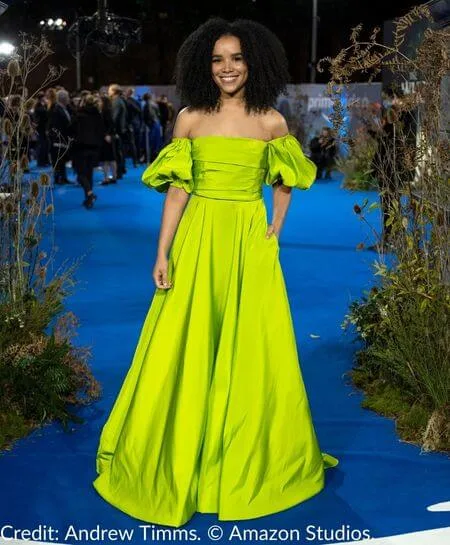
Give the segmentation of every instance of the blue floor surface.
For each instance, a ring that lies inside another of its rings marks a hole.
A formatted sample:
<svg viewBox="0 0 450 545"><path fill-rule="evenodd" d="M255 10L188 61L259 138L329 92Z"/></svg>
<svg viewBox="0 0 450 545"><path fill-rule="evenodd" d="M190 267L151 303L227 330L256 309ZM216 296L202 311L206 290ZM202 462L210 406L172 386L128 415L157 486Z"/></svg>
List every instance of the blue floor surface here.
<svg viewBox="0 0 450 545"><path fill-rule="evenodd" d="M326 488L313 498L288 510L266 517L247 521L219 523L226 533L235 525L241 529L258 528L299 529L303 537L299 543L330 543L338 540L305 534L308 525L335 531L343 527L356 532L368 529L372 538L427 529L450 526L450 513L428 512L427 505L450 500L450 459L442 454L423 454L418 447L398 441L393 421L360 408L362 396L348 382L344 375L351 367L356 346L340 326L351 302L372 286L374 279L371 265L377 254L355 250L358 242L373 243L369 231L353 212L353 205L366 197L377 200L377 193L352 193L340 188L340 179L319 181L308 191L295 190L280 240L280 258L286 280L297 338L303 374L322 450L339 458L340 466L326 471ZM87 211L81 206L82 192L78 186L63 186L55 190L56 241L61 259L85 256L77 274L79 285L66 304L82 321L76 343L92 346L92 366L95 376L102 382L104 394L101 400L79 412L87 421L66 433L57 425L47 426L19 442L0 457L0 480L3 492L0 501L0 526L8 523L17 528L34 528L42 524L59 529L59 541L64 543L66 530L73 524L76 529L107 528L135 529L131 543L146 543L138 526L143 523L124 514L104 501L92 487L99 434L130 363L142 324L154 292L152 273L164 196L147 188L139 181L143 168L131 169L116 186L99 187L100 175L96 173L96 191L98 199L93 210ZM184 528L196 530L205 541L207 527L218 522L215 515L197 514ZM378 229L378 215L372 212L369 219ZM271 188L266 187L265 192L269 209Z"/></svg>

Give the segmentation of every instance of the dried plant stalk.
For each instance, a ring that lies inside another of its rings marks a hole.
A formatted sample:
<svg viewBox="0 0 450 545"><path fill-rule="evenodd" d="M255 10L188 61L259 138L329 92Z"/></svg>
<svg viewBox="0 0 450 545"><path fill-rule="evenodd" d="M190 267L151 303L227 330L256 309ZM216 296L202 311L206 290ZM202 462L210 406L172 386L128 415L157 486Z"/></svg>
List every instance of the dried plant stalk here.
<svg viewBox="0 0 450 545"><path fill-rule="evenodd" d="M433 29L431 12L422 4L394 22L393 45L387 45L377 40L379 29L374 29L367 40L362 37L362 25L355 27L350 38L350 44L335 57L320 60L319 71L327 68L331 75L328 92L332 98L334 111L332 119L336 135L351 146L356 142L345 130L344 117L346 113L340 99L344 88L362 73L370 81L384 69L406 81L406 74L415 73L416 81L407 95L394 90L393 106L383 112L383 124L374 132L377 148L372 164L379 188L385 219L378 262L374 264L382 285L381 290L373 291L363 303L354 305L343 326L354 323L366 347L357 370L360 382L365 376L366 391L374 391L374 384L394 385L401 392L413 392L421 407L431 418L415 439L427 449L450 449L450 439L448 422L450 410L450 368L448 361L450 338L448 319L450 312L450 200L449 173L450 155L448 119L450 61L449 57L450 29ZM410 26L424 22L428 24L414 53L406 54L404 46ZM360 219L366 221L365 212L375 208L366 201L354 209ZM387 241L394 258L387 267L384 255ZM372 404L378 407L381 396Z"/></svg>
<svg viewBox="0 0 450 545"><path fill-rule="evenodd" d="M27 86L31 73L53 53L45 36L38 41L22 34L22 41L17 56L10 60L6 70L0 72L0 92L3 99L1 122L5 135L0 163L0 181L3 197L0 203L0 302L10 302L14 312L23 310L23 303L29 293L43 291L42 275L37 274L37 270L48 269L51 263L52 253L44 258L40 251L40 245L44 227L42 219L52 211L53 201L48 175L43 175L37 180L25 180L24 171L28 169L28 141L34 130L29 113L38 92L59 78L65 69L50 66L42 84L31 93Z"/></svg>
<svg viewBox="0 0 450 545"><path fill-rule="evenodd" d="M73 346L71 341L78 323L72 314L61 315L64 300L75 284L74 273L79 264L79 259L70 264L64 263L55 271L54 208L52 188L47 172L36 176L28 174L28 142L34 130L30 115L37 94L60 77L64 69L50 66L40 85L32 92L29 88L30 76L53 52L44 36L39 40L22 35L22 42L18 53L0 73L0 90L1 96L0 125L3 135L0 164L0 448L5 448L5 439L30 430L47 420L58 419L65 425L76 416L70 414L66 404L84 404L100 396L100 386L93 376L87 363L90 353L88 349ZM46 252L41 248L45 242Z"/></svg>

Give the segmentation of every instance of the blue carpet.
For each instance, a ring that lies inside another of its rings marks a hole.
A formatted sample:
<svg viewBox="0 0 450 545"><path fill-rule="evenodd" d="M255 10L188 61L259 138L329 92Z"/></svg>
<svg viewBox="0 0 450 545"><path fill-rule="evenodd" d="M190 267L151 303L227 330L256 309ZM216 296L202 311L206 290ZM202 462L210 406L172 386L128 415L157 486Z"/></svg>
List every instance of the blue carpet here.
<svg viewBox="0 0 450 545"><path fill-rule="evenodd" d="M344 374L351 368L354 351L359 347L339 327L351 303L373 284L371 265L375 258L375 253L355 250L359 242L373 243L367 228L353 212L353 203L377 199L377 193L352 193L340 188L340 179L318 181L309 192L295 191L281 238L280 256L288 289L303 373L322 450L338 457L341 465L326 472L327 487L315 497L286 511L263 518L235 523L241 529L258 528L299 529L304 539L315 543L335 541L330 532L342 528L361 532L367 529L372 537L450 526L450 513L428 512L426 506L450 499L450 466L448 457L440 454L421 454L419 447L400 442L396 435L393 421L360 408L361 396L348 382ZM0 526L7 523L17 528L34 528L41 524L59 529L58 540L64 542L66 529L72 524L76 529L107 528L135 530L131 543L144 543L140 522L113 508L98 495L91 484L95 476L95 456L100 432L130 363L142 324L154 291L152 273L164 197L140 183L141 169L130 169L126 177L115 186L95 186L98 197L94 210L87 211L81 206L82 192L78 186L66 186L55 189L56 223L56 243L59 248L59 259L85 257L77 273L79 285L66 304L82 321L76 343L93 348L92 369L103 385L104 395L100 401L78 412L87 420L66 433L57 425L49 425L19 442L0 458L0 475L3 492L0 501ZM185 528L197 530L199 536L205 539L208 526L217 522L216 516L196 514ZM321 539L305 532L309 524L328 531ZM220 526L228 533L235 524L221 522ZM379 215L372 212L370 219L378 229ZM267 203L270 208L270 188L266 188ZM101 180L96 172L96 185Z"/></svg>

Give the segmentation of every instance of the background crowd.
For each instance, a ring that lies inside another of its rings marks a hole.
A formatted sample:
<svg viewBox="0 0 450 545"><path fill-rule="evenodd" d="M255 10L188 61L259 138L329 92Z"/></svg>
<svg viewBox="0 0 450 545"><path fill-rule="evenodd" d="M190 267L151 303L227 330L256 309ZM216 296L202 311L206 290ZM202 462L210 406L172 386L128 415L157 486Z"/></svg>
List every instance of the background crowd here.
<svg viewBox="0 0 450 545"><path fill-rule="evenodd" d="M155 99L150 92L141 97L136 95L134 88L111 84L106 88L96 91L84 91L72 93L62 87L49 88L37 94L35 99L27 100L25 113L33 130L20 138L21 144L20 154L29 159L36 159L38 167L52 167L55 185L77 183L83 188L85 196L82 205L91 209L97 197L93 191L93 175L96 167L101 167L103 174L102 185L116 184L126 173L126 158L131 159L133 166L151 163L169 139L169 130L176 114L173 105L164 94ZM330 128L325 127L309 143L311 158L318 167L317 176L330 179L337 152L335 141ZM19 123L19 114L23 98L27 93L13 94L1 100L0 106L13 123ZM78 180L71 182L68 178L66 165L70 162Z"/></svg>
<svg viewBox="0 0 450 545"><path fill-rule="evenodd" d="M81 185L85 194L83 204L87 209L93 206L96 196L93 191L93 174L96 167L101 166L103 173L102 185L114 184L126 174L126 159L130 158L134 166L151 162L166 142L166 131L174 117L174 108L165 95L154 98L151 93L145 93L142 97L136 96L134 88L123 88L116 83L103 90L72 93L61 87L50 88L38 94L36 99L27 101L27 116L34 131L21 139L22 155L28 159L36 159L38 167L52 167L55 185L77 183ZM1 101L1 108L8 111L8 116L14 122L15 111L19 112L23 95L11 95ZM70 161L77 176L76 183L68 180L67 165Z"/></svg>

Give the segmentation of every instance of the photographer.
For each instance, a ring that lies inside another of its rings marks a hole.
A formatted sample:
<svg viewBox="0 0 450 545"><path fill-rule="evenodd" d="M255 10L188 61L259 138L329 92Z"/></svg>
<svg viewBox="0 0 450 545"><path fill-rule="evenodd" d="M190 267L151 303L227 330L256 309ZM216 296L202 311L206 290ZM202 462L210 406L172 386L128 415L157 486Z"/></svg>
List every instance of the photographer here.
<svg viewBox="0 0 450 545"><path fill-rule="evenodd" d="M324 179L331 179L331 173L333 166L334 168L336 154L337 152L335 140L329 127L324 127L321 131L320 135L313 138L310 143L311 159L317 166L317 179L321 179L324 171L325 173Z"/></svg>

